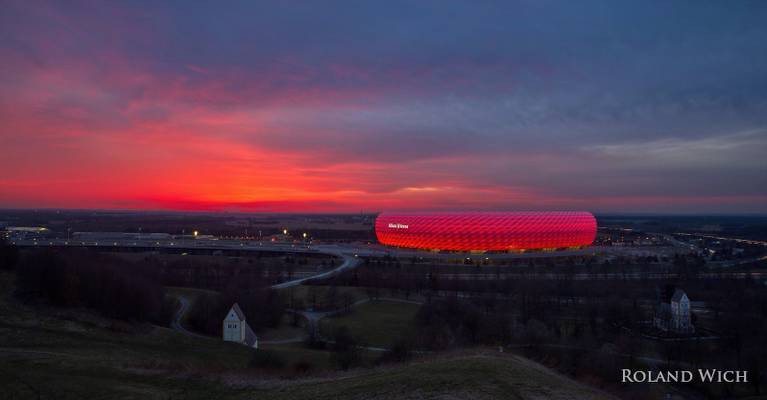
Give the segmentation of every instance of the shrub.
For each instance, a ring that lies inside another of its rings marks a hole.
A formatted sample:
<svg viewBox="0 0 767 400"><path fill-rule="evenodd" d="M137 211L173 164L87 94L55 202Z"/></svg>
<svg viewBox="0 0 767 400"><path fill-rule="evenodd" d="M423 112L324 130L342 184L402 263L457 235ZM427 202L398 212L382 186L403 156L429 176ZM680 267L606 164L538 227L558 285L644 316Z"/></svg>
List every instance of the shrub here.
<svg viewBox="0 0 767 400"><path fill-rule="evenodd" d="M19 256L18 249L16 246L10 245L6 242L0 238L0 270L13 270L18 260Z"/></svg>
<svg viewBox="0 0 767 400"><path fill-rule="evenodd" d="M352 336L350 330L345 326L341 326L335 330L333 336L334 342L331 347L331 361L341 369L346 370L361 363L361 355L358 346L358 341Z"/></svg>
<svg viewBox="0 0 767 400"><path fill-rule="evenodd" d="M285 360L280 355L275 352L268 350L255 350L249 364L249 366L253 368L268 369L279 369L283 368L286 364Z"/></svg>
<svg viewBox="0 0 767 400"><path fill-rule="evenodd" d="M311 362L305 361L299 361L294 364L293 369L294 373L298 375L308 374L309 373L313 370L314 366Z"/></svg>
<svg viewBox="0 0 767 400"><path fill-rule="evenodd" d="M383 354L380 360L382 362L403 362L409 360L412 356L412 344L406 337L401 337L394 341L390 349Z"/></svg>

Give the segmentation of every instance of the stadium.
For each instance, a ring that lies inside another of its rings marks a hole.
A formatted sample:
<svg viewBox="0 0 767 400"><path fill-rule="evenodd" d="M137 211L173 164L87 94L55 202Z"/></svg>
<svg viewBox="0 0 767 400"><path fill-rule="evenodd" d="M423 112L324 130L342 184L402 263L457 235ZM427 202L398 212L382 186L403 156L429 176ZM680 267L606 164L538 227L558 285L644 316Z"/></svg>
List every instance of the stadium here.
<svg viewBox="0 0 767 400"><path fill-rule="evenodd" d="M595 217L589 212L431 212L427 213L383 213L378 216L375 223L375 232L379 243L390 246L434 250L463 251L520 251L579 247L590 245L595 239L597 226Z"/></svg>

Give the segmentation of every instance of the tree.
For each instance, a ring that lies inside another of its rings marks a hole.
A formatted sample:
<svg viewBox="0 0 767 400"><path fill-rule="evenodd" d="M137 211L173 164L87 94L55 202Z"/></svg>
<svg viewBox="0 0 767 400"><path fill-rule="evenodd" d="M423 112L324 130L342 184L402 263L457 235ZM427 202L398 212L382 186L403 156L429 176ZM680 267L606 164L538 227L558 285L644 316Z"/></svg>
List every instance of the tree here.
<svg viewBox="0 0 767 400"><path fill-rule="evenodd" d="M353 304L354 304L354 300L353 296L350 292L346 291L342 295L343 308L345 312L349 312L350 311Z"/></svg>
<svg viewBox="0 0 767 400"><path fill-rule="evenodd" d="M762 383L763 363L764 361L758 356L753 356L749 359L748 366L748 376L754 390L754 394L758 396L761 394L760 389Z"/></svg>
<svg viewBox="0 0 767 400"><path fill-rule="evenodd" d="M254 351L250 361L249 366L253 368L268 369L280 369L285 367L286 363L283 357L277 353L273 351L269 350L264 350L260 349Z"/></svg>
<svg viewBox="0 0 767 400"><path fill-rule="evenodd" d="M357 341L346 326L341 326L336 329L333 335L334 342L331 348L331 361L341 369L346 370L354 366L358 365L361 360L361 356Z"/></svg>
<svg viewBox="0 0 767 400"><path fill-rule="evenodd" d="M19 255L18 249L16 246L8 244L5 240L0 239L0 270L13 270L16 265L18 261Z"/></svg>
<svg viewBox="0 0 767 400"><path fill-rule="evenodd" d="M332 285L328 287L325 293L325 300L327 308L332 310L337 308L338 302L338 291L336 285Z"/></svg>
<svg viewBox="0 0 767 400"><path fill-rule="evenodd" d="M315 286L309 286L308 292L308 296L307 296L311 304L312 308L312 311L317 310L318 302L318 291L319 289Z"/></svg>
<svg viewBox="0 0 767 400"><path fill-rule="evenodd" d="M164 294L164 290L150 272L140 266L128 264L123 260L110 255L99 254L86 250L71 251L46 249L32 251L20 261L18 271L19 294L25 298L35 298L47 300L52 306L70 306L81 305L95 309L108 317L126 320L147 321L165 324L169 315Z"/></svg>
<svg viewBox="0 0 767 400"><path fill-rule="evenodd" d="M409 340L405 337L400 337L392 343L391 348L385 352L380 361L403 362L409 360L412 356L412 345Z"/></svg>
<svg viewBox="0 0 767 400"><path fill-rule="evenodd" d="M193 303L189 311L188 321L193 330L207 334L217 336L221 335L221 322L226 315L228 309L231 305L228 306L222 302L220 296L215 294L205 293L198 297Z"/></svg>
<svg viewBox="0 0 767 400"><path fill-rule="evenodd" d="M532 348L537 350L540 346L550 339L551 333L546 325L542 322L538 320L534 319L530 319L527 323L525 329L526 338L528 342Z"/></svg>

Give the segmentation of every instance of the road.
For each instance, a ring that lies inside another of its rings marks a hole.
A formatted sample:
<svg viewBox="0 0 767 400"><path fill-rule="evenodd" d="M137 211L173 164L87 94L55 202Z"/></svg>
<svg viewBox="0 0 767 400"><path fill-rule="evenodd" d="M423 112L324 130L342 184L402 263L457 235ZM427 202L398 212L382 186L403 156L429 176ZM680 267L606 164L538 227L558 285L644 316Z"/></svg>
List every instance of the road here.
<svg viewBox="0 0 767 400"><path fill-rule="evenodd" d="M338 256L342 254L358 257L383 257L387 256L408 258L452 260L464 258L494 260L544 258L606 254L624 254L631 248L604 247L596 246L573 250L562 250L554 252L504 253L470 254L466 253L432 252L419 250L395 248L380 245L356 243L322 244L252 241L229 239L194 239L180 238L152 240L148 239L125 239L105 238L101 240L72 240L61 238L14 239L11 243L18 246L37 247L90 247L155 251L163 249L188 250L254 251L261 252L329 254Z"/></svg>
<svg viewBox="0 0 767 400"><path fill-rule="evenodd" d="M748 244L755 245L767 246L767 241L762 241L750 239L746 239L729 237L724 237L704 234L694 233L685 233L677 232L676 235L690 236L699 237L718 240L727 241L731 241Z"/></svg>
<svg viewBox="0 0 767 400"><path fill-rule="evenodd" d="M183 327L181 322L183 319L185 314L189 309L190 305L190 301L185 295L180 295L176 298L179 302L179 308L176 312L170 324L171 328L187 336L189 336L206 339L213 339L210 337L206 336L195 333L190 331Z"/></svg>
<svg viewBox="0 0 767 400"><path fill-rule="evenodd" d="M359 258L338 252L339 253L328 253L341 257L343 261L340 266L332 270L324 272L314 275L280 283L272 286L273 289L284 289L290 287L299 285L311 279L318 279L330 277L340 273L354 268L360 264Z"/></svg>

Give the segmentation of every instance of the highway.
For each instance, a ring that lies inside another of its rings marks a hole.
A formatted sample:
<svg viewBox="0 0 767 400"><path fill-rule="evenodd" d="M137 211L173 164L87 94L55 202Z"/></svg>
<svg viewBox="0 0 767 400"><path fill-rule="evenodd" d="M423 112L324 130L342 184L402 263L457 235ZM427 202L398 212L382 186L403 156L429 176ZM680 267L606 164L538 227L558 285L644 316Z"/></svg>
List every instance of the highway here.
<svg viewBox="0 0 767 400"><path fill-rule="evenodd" d="M739 243L755 245L767 246L767 241L763 241L747 239L736 238L728 237L723 237L711 235L703 234L694 234L677 232L676 235L689 236L720 240L725 241L733 241Z"/></svg>
<svg viewBox="0 0 767 400"><path fill-rule="evenodd" d="M100 241L57 239L35 239L15 240L10 243L25 247L75 247L125 249L144 251L173 250L178 251L192 250L219 251L238 251L317 254L330 255L343 261L339 266L331 270L309 275L303 275L292 280L275 285L277 289L299 285L307 280L329 277L359 266L362 257L387 257L414 258L418 260L456 260L464 258L474 260L532 259L558 257L591 255L624 256L637 252L648 253L655 251L667 251L667 249L596 246L580 249L551 252L507 253L488 253L484 254L428 252L409 249L391 248L379 245L347 243L339 244L314 244L236 240L232 239L173 239L159 240L137 239L104 240ZM607 279L667 279L672 273L644 272L620 272L569 275L568 278L578 280ZM482 273L459 274L455 279L498 279ZM732 262L730 266L763 260L764 256L758 258ZM678 241L674 245L684 249L690 245ZM535 276L546 279L563 279L559 276ZM748 277L749 273L733 273L738 278ZM710 271L714 274L723 275L720 271ZM753 277L755 272L749 272Z"/></svg>
<svg viewBox="0 0 767 400"><path fill-rule="evenodd" d="M165 249L190 250L217 250L326 254L343 258L347 256L360 257L392 257L452 260L463 258L472 259L491 259L496 260L562 257L604 254L626 254L629 250L625 248L593 246L582 249L564 250L553 252L499 253L459 253L433 252L394 248L377 245L347 243L339 244L313 244L239 240L229 239L165 239L161 240L139 239L80 240L74 239L52 238L54 239L27 239L10 241L13 245L29 247L79 247L124 248L155 250Z"/></svg>
<svg viewBox="0 0 767 400"><path fill-rule="evenodd" d="M510 279L545 280L565 281L569 280L576 281L607 280L666 280L680 278L680 274L673 272L625 272L597 273L583 273L579 272L573 273L528 273L524 272L518 273L498 273L489 272L471 273L468 272L464 273L440 273L439 278L447 281L454 280L477 281L490 281ZM700 272L697 276L701 278L732 279L767 279L767 272L755 271L735 272L721 271L715 272ZM423 276L429 276L425 272Z"/></svg>

